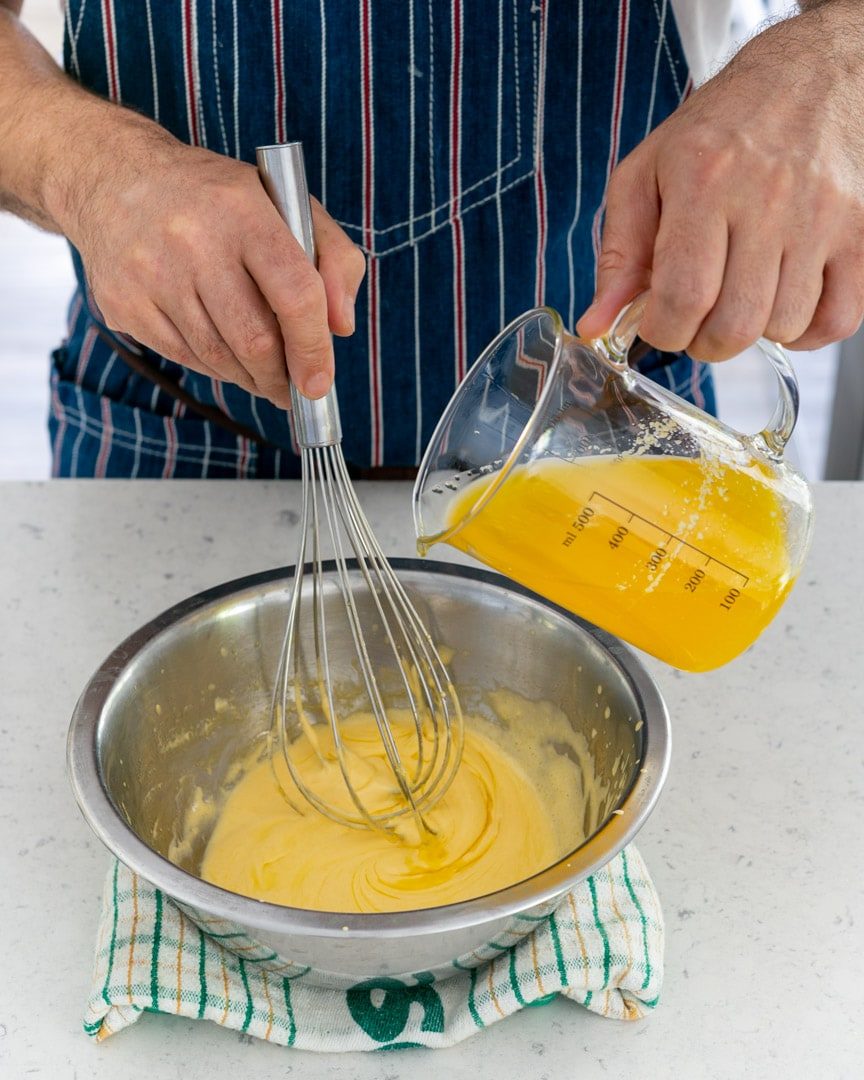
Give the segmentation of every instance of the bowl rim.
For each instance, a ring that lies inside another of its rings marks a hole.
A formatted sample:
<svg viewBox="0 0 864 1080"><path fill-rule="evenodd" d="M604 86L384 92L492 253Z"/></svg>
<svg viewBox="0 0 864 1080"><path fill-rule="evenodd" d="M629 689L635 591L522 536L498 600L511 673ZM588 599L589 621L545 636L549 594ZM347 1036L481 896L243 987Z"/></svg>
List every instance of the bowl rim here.
<svg viewBox="0 0 864 1080"><path fill-rule="evenodd" d="M99 760L99 732L105 704L132 659L160 634L190 616L226 598L260 590L282 579L287 588L294 576L294 566L281 567L238 578L200 592L169 607L128 636L105 659L87 683L74 708L67 736L67 772L78 807L96 836L124 865L178 902L199 912L237 922L256 930L307 937L383 938L428 935L476 926L496 918L513 916L548 902L607 864L632 840L655 807L668 774L671 752L669 712L652 677L633 652L609 633L497 573L457 564L423 559L390 558L389 562L410 583L410 575L419 573L467 578L519 596L576 625L606 652L635 696L642 723L642 755L636 775L622 802L593 836L571 853L531 877L493 893L449 905L389 913L353 913L325 912L287 907L236 894L201 879L173 863L146 844L125 821L104 786Z"/></svg>

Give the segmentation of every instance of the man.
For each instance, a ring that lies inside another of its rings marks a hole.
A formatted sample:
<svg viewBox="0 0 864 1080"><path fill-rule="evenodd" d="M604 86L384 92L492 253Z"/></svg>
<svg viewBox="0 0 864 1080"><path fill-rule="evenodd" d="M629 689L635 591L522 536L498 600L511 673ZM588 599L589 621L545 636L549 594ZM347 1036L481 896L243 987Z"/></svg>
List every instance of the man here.
<svg viewBox="0 0 864 1080"><path fill-rule="evenodd" d="M721 73L691 94L688 62L702 64L729 15L725 3L694 0L558 0L385 4L380 0L237 4L235 0L67 0L65 77L17 23L20 0L0 0L0 204L70 238L80 289L70 311L69 339L53 356L51 425L55 475L176 476L291 476L298 470L288 421L289 375L309 397L325 393L336 369L348 460L359 469L412 467L455 385L486 342L509 320L535 303L550 303L587 338L604 332L624 302L651 286L640 334L653 348L642 369L705 407L713 407L707 369L688 358L726 359L763 334L795 348L813 348L854 332L864 311L864 120L864 39L860 0L813 0L748 43ZM320 261L313 270L270 205L251 165L256 145L300 138L305 144Z"/></svg>

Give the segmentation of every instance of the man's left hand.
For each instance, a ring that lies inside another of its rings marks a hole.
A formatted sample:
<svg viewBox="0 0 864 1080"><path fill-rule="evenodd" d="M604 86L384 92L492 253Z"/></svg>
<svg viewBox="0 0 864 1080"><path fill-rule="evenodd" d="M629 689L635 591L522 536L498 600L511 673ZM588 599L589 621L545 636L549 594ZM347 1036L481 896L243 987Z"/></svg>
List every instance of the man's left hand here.
<svg viewBox="0 0 864 1080"><path fill-rule="evenodd" d="M620 308L645 288L651 290L639 333L651 346L666 351L685 350L697 359L722 360L737 354L762 335L796 349L812 349L854 334L864 315L864 9L861 0L830 0L814 9L770 27L746 44L723 71L699 89L617 166L610 179L595 301L579 322L577 331L588 339L606 332Z"/></svg>

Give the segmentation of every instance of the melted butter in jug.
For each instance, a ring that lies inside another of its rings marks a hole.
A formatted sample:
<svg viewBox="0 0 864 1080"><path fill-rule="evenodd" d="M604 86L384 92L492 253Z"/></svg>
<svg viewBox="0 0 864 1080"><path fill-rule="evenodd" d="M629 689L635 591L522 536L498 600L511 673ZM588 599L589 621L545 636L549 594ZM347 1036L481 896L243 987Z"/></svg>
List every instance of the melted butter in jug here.
<svg viewBox="0 0 864 1080"><path fill-rule="evenodd" d="M651 455L583 458L576 462L547 459L516 467L477 515L448 537L446 541L553 601L673 665L689 671L706 671L727 662L749 645L775 615L792 586L784 509L767 476L756 463L744 468L696 459ZM484 477L468 486L453 503L448 516L450 528L459 524L493 479Z"/></svg>

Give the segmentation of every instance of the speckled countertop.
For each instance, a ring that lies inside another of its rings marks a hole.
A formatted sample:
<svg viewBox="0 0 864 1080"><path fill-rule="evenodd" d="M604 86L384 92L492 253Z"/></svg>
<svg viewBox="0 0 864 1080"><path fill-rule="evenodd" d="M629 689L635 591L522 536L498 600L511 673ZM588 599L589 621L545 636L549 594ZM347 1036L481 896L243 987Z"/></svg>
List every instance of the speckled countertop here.
<svg viewBox="0 0 864 1080"><path fill-rule="evenodd" d="M864 861L861 842L864 760L864 484L818 486L816 536L810 560L789 602L756 646L732 664L709 675L686 676L649 660L673 718L674 748L671 776L659 806L639 837L660 892L668 924L666 982L659 1010L646 1021L628 1025L600 1019L564 1001L514 1016L451 1050L375 1055L322 1056L276 1048L204 1023L149 1015L102 1047L91 1045L81 1031L102 883L109 858L78 814L64 776L64 739L73 704L88 677L116 642L151 616L185 596L228 579L293 561L298 485L243 482L65 482L0 485L0 950L0 1076L5 1080L163 1080L213 1080L219 1077L448 1078L668 1078L859 1078L864 1060ZM359 492L386 551L397 556L413 554L408 485L366 485Z"/></svg>

